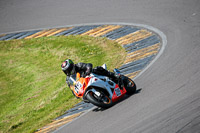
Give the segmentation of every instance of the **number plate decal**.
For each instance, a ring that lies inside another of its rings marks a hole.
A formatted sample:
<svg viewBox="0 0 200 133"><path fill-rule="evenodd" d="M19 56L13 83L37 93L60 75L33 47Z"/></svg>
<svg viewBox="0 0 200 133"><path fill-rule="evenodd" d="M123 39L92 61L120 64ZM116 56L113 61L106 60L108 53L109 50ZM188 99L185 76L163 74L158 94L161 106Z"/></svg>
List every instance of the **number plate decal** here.
<svg viewBox="0 0 200 133"><path fill-rule="evenodd" d="M115 92L118 97L121 96L121 92L119 88L117 88L116 87Z"/></svg>
<svg viewBox="0 0 200 133"><path fill-rule="evenodd" d="M75 86L75 91L78 95L79 90L82 88L82 84L79 82L77 82Z"/></svg>

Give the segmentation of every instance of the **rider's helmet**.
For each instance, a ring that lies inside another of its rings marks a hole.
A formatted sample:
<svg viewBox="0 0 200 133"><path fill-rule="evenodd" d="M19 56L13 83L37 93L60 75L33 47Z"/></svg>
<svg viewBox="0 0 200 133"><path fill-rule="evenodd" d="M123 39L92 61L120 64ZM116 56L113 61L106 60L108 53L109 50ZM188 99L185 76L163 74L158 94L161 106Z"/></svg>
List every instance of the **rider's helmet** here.
<svg viewBox="0 0 200 133"><path fill-rule="evenodd" d="M70 75L76 74L75 73L75 67L73 61L70 59L68 59L64 61L61 65L62 70L65 74L69 76Z"/></svg>

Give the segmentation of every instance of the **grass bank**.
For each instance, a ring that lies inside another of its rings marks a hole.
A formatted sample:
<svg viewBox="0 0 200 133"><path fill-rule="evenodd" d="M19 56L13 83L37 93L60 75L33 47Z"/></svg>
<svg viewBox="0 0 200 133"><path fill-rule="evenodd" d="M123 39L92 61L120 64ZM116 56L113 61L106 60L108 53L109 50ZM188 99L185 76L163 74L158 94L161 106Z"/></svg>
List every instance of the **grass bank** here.
<svg viewBox="0 0 200 133"><path fill-rule="evenodd" d="M61 64L65 59L70 58L76 63L80 62L91 63L95 66L101 65L105 62L110 70L121 65L125 57L126 53L121 47L121 46L114 42L103 38L96 38L85 36L62 36L60 37L47 37L36 39L0 41L0 113L0 132L32 132L45 125L55 118L63 113L68 109L72 107L80 101L73 97L70 90L65 83L65 76L60 67Z"/></svg>

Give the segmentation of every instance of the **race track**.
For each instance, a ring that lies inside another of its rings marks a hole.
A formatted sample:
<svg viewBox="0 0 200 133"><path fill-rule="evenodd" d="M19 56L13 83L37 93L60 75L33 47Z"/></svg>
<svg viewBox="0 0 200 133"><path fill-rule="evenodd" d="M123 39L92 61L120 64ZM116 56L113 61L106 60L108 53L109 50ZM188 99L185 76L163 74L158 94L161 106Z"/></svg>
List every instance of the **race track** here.
<svg viewBox="0 0 200 133"><path fill-rule="evenodd" d="M200 129L200 41L200 0L158 0L160 1L152 0L125 0L84 0L69 1L61 0L17 0L19 1L11 0L0 0L0 34L5 33L35 29L43 29L77 24L92 23L107 23L112 22L144 24L157 28L165 34L167 38L167 44L161 56L143 73L135 80L138 89L141 89L140 93L134 95L106 110L93 110L72 122L60 128L54 132L93 133L108 133L112 132L123 133L136 132L149 133L153 133L157 132L162 133L173 133L186 132L199 133Z"/></svg>

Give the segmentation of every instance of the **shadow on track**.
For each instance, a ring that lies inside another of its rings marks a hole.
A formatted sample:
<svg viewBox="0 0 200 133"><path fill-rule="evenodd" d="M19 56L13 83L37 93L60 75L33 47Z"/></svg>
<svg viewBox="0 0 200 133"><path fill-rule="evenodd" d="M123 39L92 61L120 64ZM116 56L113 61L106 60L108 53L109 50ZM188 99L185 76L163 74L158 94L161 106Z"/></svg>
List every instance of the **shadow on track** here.
<svg viewBox="0 0 200 133"><path fill-rule="evenodd" d="M135 93L131 95L126 95L121 99L111 106L110 108L115 105L116 104L117 104L127 99L132 96L140 93L142 89L142 88L138 89L137 89ZM109 109L109 108L105 108L97 107L91 111L96 112L103 111Z"/></svg>

